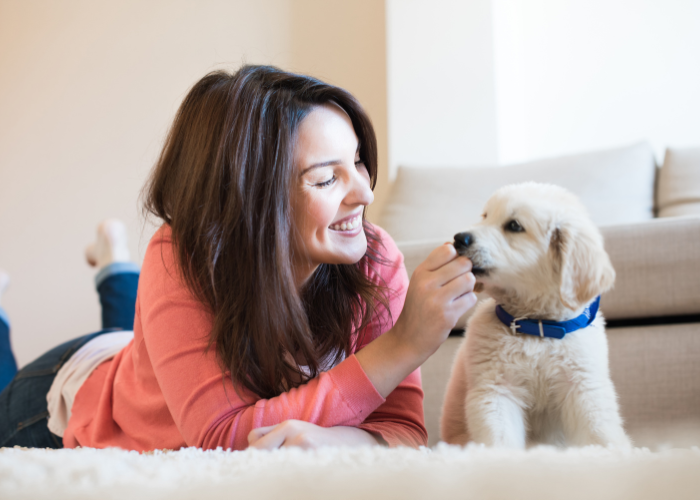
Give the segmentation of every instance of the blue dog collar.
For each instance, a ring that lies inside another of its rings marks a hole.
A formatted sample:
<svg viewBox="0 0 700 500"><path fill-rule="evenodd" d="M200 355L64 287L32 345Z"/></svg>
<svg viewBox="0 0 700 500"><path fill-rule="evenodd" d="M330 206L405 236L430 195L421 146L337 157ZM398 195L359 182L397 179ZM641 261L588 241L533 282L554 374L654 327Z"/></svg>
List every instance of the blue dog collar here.
<svg viewBox="0 0 700 500"><path fill-rule="evenodd" d="M558 322L546 320L533 320L525 318L515 318L509 314L498 304L495 310L497 316L501 322L510 328L513 333L523 333L543 337L562 339L566 334L583 328L591 324L595 318L599 307L600 299L599 295L583 312L580 316L564 322Z"/></svg>

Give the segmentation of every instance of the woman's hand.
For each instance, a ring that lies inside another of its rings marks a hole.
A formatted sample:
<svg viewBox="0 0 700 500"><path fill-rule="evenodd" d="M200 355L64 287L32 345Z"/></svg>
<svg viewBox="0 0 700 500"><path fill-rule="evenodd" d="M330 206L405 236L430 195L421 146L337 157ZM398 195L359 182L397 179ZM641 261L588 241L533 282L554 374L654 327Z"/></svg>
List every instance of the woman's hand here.
<svg viewBox="0 0 700 500"><path fill-rule="evenodd" d="M355 355L379 393L385 398L396 388L401 381L430 357L447 338L460 316L476 304L477 298L473 292L475 278L471 271L473 265L467 257L459 256L451 243L445 243L431 252L427 259L416 268L411 278L403 310L393 328L373 341Z"/></svg>
<svg viewBox="0 0 700 500"><path fill-rule="evenodd" d="M296 446L306 449L313 449L322 446L345 446L378 445L378 441L369 433L361 429L341 426L326 428L308 422L296 420L287 420L279 424L271 426L258 428L251 431L248 436L249 447L269 450L284 447Z"/></svg>
<svg viewBox="0 0 700 500"><path fill-rule="evenodd" d="M424 354L426 360L444 342L460 317L468 310L476 304L476 297L474 293L475 278L471 271L472 263L467 257L459 256L453 244L445 243L431 252L427 259L416 268L411 278L402 312L396 323L395 332L407 346L414 350L419 355Z"/></svg>

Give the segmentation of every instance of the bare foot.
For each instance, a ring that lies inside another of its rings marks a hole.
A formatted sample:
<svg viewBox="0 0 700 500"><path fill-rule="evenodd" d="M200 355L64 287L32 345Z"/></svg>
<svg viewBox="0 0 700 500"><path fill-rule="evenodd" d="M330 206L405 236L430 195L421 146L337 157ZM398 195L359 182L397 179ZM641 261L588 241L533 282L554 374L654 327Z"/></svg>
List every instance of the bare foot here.
<svg viewBox="0 0 700 500"><path fill-rule="evenodd" d="M10 278L8 273L3 269L0 269L0 301L10 282Z"/></svg>
<svg viewBox="0 0 700 500"><path fill-rule="evenodd" d="M103 220L97 227L97 236L95 242L87 246L85 252L86 259L89 265L94 267L101 268L116 262L131 262L130 253L128 247L126 227L122 221L115 218Z"/></svg>

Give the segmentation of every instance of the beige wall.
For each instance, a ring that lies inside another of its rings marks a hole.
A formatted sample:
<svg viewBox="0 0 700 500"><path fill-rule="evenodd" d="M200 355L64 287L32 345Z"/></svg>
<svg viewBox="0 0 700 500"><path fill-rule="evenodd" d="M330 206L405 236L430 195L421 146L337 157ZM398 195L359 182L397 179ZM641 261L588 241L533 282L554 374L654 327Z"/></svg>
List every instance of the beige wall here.
<svg viewBox="0 0 700 500"><path fill-rule="evenodd" d="M191 2L99 2L83 1L42 2L22 1L0 3L0 184L0 265L8 269L13 281L3 303L13 322L13 340L19 363L23 364L56 343L99 328L99 311L91 280L94 272L85 266L81 250L91 240L96 222L107 216L117 216L128 222L133 256L140 261L140 251L150 235L150 228L142 229L137 197L176 108L191 83L218 65L237 66L243 61L289 64L287 2L228 2L195 4Z"/></svg>
<svg viewBox="0 0 700 500"><path fill-rule="evenodd" d="M271 64L314 75L351 90L366 107L376 127L380 146L380 180L375 197L380 205L386 190L387 139L384 1L378 0L347 2L319 0L208 0L195 2L180 0L119 1L65 0L56 3L39 0L0 0L0 267L8 269L13 281L1 304L11 316L13 344L21 366L57 343L100 328L99 308L92 280L95 272L84 264L83 247L93 239L95 224L104 217L119 216L129 227L132 255L139 263L153 228L143 223L137 196L159 151L173 115L190 86L206 73L217 68L234 69L244 63Z"/></svg>
<svg viewBox="0 0 700 500"><path fill-rule="evenodd" d="M385 7L383 0L293 0L291 25L292 33L291 67L297 71L313 75L321 79L345 88L355 95L366 109L374 125L379 145L379 176L375 194L375 201L368 211L370 219L379 213L386 197L388 186L387 106L386 61L386 35Z"/></svg>

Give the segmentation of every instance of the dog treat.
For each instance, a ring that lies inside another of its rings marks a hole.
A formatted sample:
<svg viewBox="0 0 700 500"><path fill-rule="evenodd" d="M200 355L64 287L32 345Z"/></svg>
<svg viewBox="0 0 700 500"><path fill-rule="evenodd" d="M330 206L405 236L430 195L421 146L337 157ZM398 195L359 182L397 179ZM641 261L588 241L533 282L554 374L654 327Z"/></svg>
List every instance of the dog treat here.
<svg viewBox="0 0 700 500"><path fill-rule="evenodd" d="M480 282L476 282L474 286L473 291L474 293L478 293L482 292L484 288L484 284Z"/></svg>

